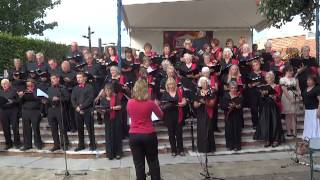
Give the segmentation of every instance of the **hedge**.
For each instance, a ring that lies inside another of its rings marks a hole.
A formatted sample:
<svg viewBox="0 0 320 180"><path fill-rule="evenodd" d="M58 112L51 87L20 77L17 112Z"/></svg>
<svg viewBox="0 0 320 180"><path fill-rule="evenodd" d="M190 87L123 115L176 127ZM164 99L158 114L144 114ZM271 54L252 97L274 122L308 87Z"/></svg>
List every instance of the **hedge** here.
<svg viewBox="0 0 320 180"><path fill-rule="evenodd" d="M3 70L4 69L9 68L13 66L13 58L20 58L20 59L25 61L25 52L29 50L33 50L36 52L42 52L44 55L46 60L52 58L59 60L63 59L62 58L67 52L69 48L65 45L52 42L45 40L44 42L43 40L31 39L25 37L17 36L11 36L10 34L0 33L0 74L2 74Z"/></svg>

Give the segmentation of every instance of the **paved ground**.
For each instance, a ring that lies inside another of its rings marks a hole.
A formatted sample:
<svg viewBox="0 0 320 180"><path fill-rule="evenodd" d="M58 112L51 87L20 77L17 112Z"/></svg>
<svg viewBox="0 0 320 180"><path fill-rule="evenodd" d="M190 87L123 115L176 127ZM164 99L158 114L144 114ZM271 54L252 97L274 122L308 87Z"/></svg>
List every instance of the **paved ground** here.
<svg viewBox="0 0 320 180"><path fill-rule="evenodd" d="M223 178L227 180L305 180L310 179L309 172L309 167L303 166L291 166L287 168L280 167L291 162L288 158L288 153L283 152L281 153L251 154L222 156L213 156L209 157L210 168L210 172L213 172L215 176ZM56 172L63 172L63 159L56 158L54 159L44 158L8 157L0 157L0 179L7 180L40 180L44 179L53 180L63 179L63 177L54 176ZM71 169L71 173L76 172L85 172L89 175L83 176L74 176L70 179L80 180L84 179L114 180L134 180L135 174L131 158L132 157L122 158L122 161L110 161L105 159L85 160L72 160L68 161ZM167 155L161 155L160 158L162 176L164 180L195 180L202 179L199 173L202 167L197 163L199 158L190 156L182 158L172 158ZM316 174L318 179L320 178L320 174Z"/></svg>

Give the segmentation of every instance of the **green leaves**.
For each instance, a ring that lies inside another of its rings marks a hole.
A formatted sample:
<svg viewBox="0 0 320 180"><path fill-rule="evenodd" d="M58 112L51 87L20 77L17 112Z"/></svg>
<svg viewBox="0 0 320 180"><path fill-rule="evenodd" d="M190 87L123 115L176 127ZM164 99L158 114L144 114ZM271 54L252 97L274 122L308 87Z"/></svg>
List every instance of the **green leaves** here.
<svg viewBox="0 0 320 180"><path fill-rule="evenodd" d="M266 17L270 25L270 26L274 26L278 28L287 23L292 21L294 16L299 15L300 15L301 19L300 25L304 27L304 29L308 29L310 30L316 17L315 16L315 9L319 6L316 2L316 0L260 0L260 4L258 9L259 13Z"/></svg>
<svg viewBox="0 0 320 180"><path fill-rule="evenodd" d="M53 58L58 60L62 60L62 58L67 52L69 48L65 45L61 44L57 44L53 42L33 39L29 39L21 36L12 36L11 34L1 33L0 34L0 71L1 73L4 68L7 68L12 67L13 63L13 58L20 58L21 60L25 60L25 52L29 50L33 50L36 52L40 52L44 53L46 61L47 59Z"/></svg>
<svg viewBox="0 0 320 180"><path fill-rule="evenodd" d="M43 18L47 16L46 11L52 9L56 6L62 2L59 0L0 0L0 32L5 32L10 33L13 35L23 35L36 34L43 35L43 31L47 29L52 29L57 26L57 22L53 22L47 23L43 21Z"/></svg>

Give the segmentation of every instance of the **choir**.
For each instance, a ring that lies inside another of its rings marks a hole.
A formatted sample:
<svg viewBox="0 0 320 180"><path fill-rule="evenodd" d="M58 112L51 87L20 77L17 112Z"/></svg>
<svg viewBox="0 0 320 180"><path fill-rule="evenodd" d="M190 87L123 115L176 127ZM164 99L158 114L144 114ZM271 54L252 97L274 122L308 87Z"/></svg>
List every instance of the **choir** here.
<svg viewBox="0 0 320 180"><path fill-rule="evenodd" d="M53 152L62 148L68 149L69 142L67 132L78 132L78 146L74 151L80 151L85 148L84 137L84 124L88 132L90 143L90 150L96 150L94 121L97 120L99 124L105 124L105 136L107 157L111 159L115 158L119 159L122 155L122 140L131 133L154 132L153 128L149 125L137 130L140 121L132 124L128 123L131 118L142 118L132 106L136 104L143 109L147 107L150 102L138 103L140 97L133 97L134 85L137 80L146 82L148 91L144 94L135 92L145 100L150 98L163 112L163 120L168 129L168 133L172 156L185 155L183 141L183 129L186 119L196 119L197 127L197 148L199 152L212 152L216 151L214 132L221 132L218 126L218 111L219 107L224 113L226 148L237 151L241 149L241 133L244 126L243 107L251 108L252 127L255 131L253 139L265 141L265 147L275 147L284 142L285 138L281 122L283 118L286 123L286 137L297 136L296 113L298 109L297 105L301 98L305 108L305 117L303 138L309 138L320 137L319 104L320 97L319 70L316 59L310 56L310 47L303 46L300 53L298 49L288 48L286 55L273 51L271 42L266 42L264 50L258 50L256 45L251 49L242 36L237 47L232 39L227 39L224 49L220 47L220 41L216 38L204 41L202 46L193 46L191 39L185 39L184 48L172 50L169 44L164 44L162 55L154 52L150 43L144 44L144 51L137 54L135 49L126 48L123 59L117 52L114 46L107 47L103 55L96 53L89 53L87 49L80 51L76 42L72 43L70 52L59 65L59 61L50 58L46 63L44 54L27 51L25 63L19 59L13 59L13 68L8 71L8 76L1 81L0 100L0 116L6 143L6 149L19 148L24 151L32 148L32 133L35 147L39 149L43 147L39 125L43 117L47 117L52 133L54 145L50 150ZM20 141L19 126L19 118L22 118L23 131L23 142ZM134 148L140 135L136 135L129 144ZM44 92L47 96L39 96L39 91ZM11 128L13 133L13 141L11 137Z"/></svg>

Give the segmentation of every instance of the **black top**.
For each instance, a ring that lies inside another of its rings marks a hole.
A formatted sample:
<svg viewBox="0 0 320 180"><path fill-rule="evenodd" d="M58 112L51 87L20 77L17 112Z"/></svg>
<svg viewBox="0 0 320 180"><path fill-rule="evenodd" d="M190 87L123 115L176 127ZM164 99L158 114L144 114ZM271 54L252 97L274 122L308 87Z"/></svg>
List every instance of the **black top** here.
<svg viewBox="0 0 320 180"><path fill-rule="evenodd" d="M72 91L71 97L71 101L74 108L75 108L78 106L80 106L80 109L83 110L87 110L91 109L93 104L94 98L94 91L93 87L89 84L85 84L85 86L83 87L75 86Z"/></svg>
<svg viewBox="0 0 320 180"><path fill-rule="evenodd" d="M51 86L48 88L49 104L51 106L55 106L60 105L61 101L63 103L69 100L69 94L67 90L64 86L60 85L56 86ZM53 97L56 97L61 98L57 101L53 101Z"/></svg>
<svg viewBox="0 0 320 180"><path fill-rule="evenodd" d="M30 92L24 94L20 99L20 100L22 104L22 109L36 109L40 110L41 100L38 96L37 98L36 92L37 94L37 88L35 87L33 92L28 93Z"/></svg>
<svg viewBox="0 0 320 180"><path fill-rule="evenodd" d="M16 92L16 89L12 88L11 88L7 91L1 90L0 92L0 96L1 96L7 99L9 101L1 107L4 109L10 108L13 107L17 107L18 105L18 96Z"/></svg>
<svg viewBox="0 0 320 180"><path fill-rule="evenodd" d="M203 100L207 100L214 99L215 97L215 95L212 89L210 88L206 95L202 96L204 95L201 95L201 91L199 90L198 90L195 95L196 96L194 101L200 102L201 98Z"/></svg>
<svg viewBox="0 0 320 180"><path fill-rule="evenodd" d="M169 110L172 111L178 110L178 105L177 107L179 99L178 91L177 91L175 96L173 98L167 91L165 92L164 92L161 98L161 104L164 110L167 111Z"/></svg>
<svg viewBox="0 0 320 180"><path fill-rule="evenodd" d="M60 76L61 76L60 80L63 82L61 82L69 91L70 92L71 92L73 87L76 85L76 72L72 70L68 72L65 72L61 71Z"/></svg>
<svg viewBox="0 0 320 180"><path fill-rule="evenodd" d="M28 72L32 70L36 70L37 68L36 62L34 61L27 61L25 64L25 68L27 72L28 70Z"/></svg>
<svg viewBox="0 0 320 180"><path fill-rule="evenodd" d="M141 65L137 65L133 63L133 60L129 61L126 59L122 59L121 63L122 68L125 68L126 69L131 67L132 69L130 71L126 72L122 71L122 74L125 78L125 82L135 82L136 78L135 70L139 68L140 66Z"/></svg>
<svg viewBox="0 0 320 180"><path fill-rule="evenodd" d="M320 94L320 87L318 86L313 87L308 93L307 91L307 87L306 89L302 91L303 102L305 107L305 109L317 109L319 102L317 98Z"/></svg>

